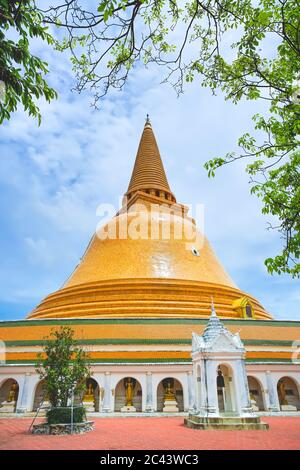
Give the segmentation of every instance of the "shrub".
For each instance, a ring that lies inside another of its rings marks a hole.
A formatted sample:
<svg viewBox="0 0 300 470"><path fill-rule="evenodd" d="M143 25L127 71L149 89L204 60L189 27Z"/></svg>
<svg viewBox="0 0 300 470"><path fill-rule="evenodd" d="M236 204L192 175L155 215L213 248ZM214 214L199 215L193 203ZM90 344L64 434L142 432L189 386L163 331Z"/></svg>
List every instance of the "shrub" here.
<svg viewBox="0 0 300 470"><path fill-rule="evenodd" d="M67 424L71 423L71 407L55 407L47 411L47 424ZM77 406L73 408L73 423L80 423L86 420L86 412L84 406Z"/></svg>

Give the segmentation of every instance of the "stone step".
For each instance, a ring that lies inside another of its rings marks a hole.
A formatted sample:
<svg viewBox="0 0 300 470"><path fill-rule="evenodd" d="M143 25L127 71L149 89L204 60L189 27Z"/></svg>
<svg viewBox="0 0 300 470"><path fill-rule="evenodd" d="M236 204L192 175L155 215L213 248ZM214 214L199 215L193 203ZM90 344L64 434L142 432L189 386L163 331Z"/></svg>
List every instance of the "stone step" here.
<svg viewBox="0 0 300 470"><path fill-rule="evenodd" d="M193 429L204 430L267 430L270 426L266 423L261 422L259 423L221 423L201 423L193 421L194 420L185 419L184 423L186 427Z"/></svg>
<svg viewBox="0 0 300 470"><path fill-rule="evenodd" d="M195 417L184 419L184 425L189 428L203 430L215 429L216 430L265 430L269 429L269 425L267 423L261 422L259 418L257 420L253 420L253 418L241 418L240 420L236 419L228 418L202 418L202 421L198 416L196 420Z"/></svg>
<svg viewBox="0 0 300 470"><path fill-rule="evenodd" d="M225 423L233 423L231 424L238 423L258 423L260 422L260 418L259 416L247 417L240 417L236 416L236 417L229 416L211 417L200 416L194 415L189 415L188 418L196 422L203 423L203 422L218 423L224 422Z"/></svg>

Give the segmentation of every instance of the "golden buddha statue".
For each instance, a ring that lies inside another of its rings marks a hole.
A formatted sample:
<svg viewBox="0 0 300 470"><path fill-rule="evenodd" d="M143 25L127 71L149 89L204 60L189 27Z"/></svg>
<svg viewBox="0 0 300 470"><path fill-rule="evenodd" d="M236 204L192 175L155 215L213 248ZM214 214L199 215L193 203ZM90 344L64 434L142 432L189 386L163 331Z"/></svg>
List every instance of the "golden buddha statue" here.
<svg viewBox="0 0 300 470"><path fill-rule="evenodd" d="M171 386L171 383L169 382L168 381L167 386L165 389L164 401L176 401L176 398Z"/></svg>
<svg viewBox="0 0 300 470"><path fill-rule="evenodd" d="M15 402L17 397L18 385L14 382L12 385L7 398L7 402Z"/></svg>
<svg viewBox="0 0 300 470"><path fill-rule="evenodd" d="M87 387L85 395L83 397L83 401L86 402L94 402L94 391L93 387L92 382L89 382L88 386Z"/></svg>
<svg viewBox="0 0 300 470"><path fill-rule="evenodd" d="M278 386L278 392L280 405L288 405L288 401L286 399L286 394L285 390L284 383L283 381L279 381Z"/></svg>
<svg viewBox="0 0 300 470"><path fill-rule="evenodd" d="M126 382L125 383L125 390L126 402L126 406L133 406L132 402L133 398L133 383L131 378L128 378Z"/></svg>

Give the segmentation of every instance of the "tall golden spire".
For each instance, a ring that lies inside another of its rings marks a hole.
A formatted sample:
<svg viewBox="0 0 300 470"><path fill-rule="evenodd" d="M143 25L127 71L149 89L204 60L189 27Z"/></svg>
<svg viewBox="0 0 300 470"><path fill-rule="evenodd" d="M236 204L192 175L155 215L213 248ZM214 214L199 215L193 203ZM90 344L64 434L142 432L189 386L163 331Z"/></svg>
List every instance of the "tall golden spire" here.
<svg viewBox="0 0 300 470"><path fill-rule="evenodd" d="M220 317L235 318L244 318L241 306L245 300L252 306L255 319L270 319L270 316L256 300L238 289L219 262L205 237L195 230L190 230L191 226L196 228L193 220L187 217L187 207L177 203L169 187L153 131L148 116L141 138L131 179L124 203L119 213L104 225L91 240L79 264L62 288L46 297L28 317L32 318L94 318L119 317L123 318L158 317L206 317L211 315L210 297L213 296ZM124 330L124 335L130 337L130 331Z"/></svg>
<svg viewBox="0 0 300 470"><path fill-rule="evenodd" d="M152 128L149 117L148 114L139 145L133 170L131 178L126 195L129 199L136 191L141 191L164 199L168 199L175 202L175 198L170 189L165 172L156 140Z"/></svg>

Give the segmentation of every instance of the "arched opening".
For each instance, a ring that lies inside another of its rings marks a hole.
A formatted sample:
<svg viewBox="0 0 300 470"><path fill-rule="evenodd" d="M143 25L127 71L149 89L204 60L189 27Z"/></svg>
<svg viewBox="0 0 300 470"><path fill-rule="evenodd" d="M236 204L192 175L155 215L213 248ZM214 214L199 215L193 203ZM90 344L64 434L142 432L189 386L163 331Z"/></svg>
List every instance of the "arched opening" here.
<svg viewBox="0 0 300 470"><path fill-rule="evenodd" d="M254 311L252 304L248 298L247 297L243 297L237 299L233 301L232 306L233 306L233 310L235 310L239 316L246 319L250 319L255 318Z"/></svg>
<svg viewBox="0 0 300 470"><path fill-rule="evenodd" d="M300 404L299 391L296 382L292 378L288 377L282 377L278 382L277 387L278 397L281 411L295 411L300 410Z"/></svg>
<svg viewBox="0 0 300 470"><path fill-rule="evenodd" d="M15 379L11 378L9 378L3 382L0 388L0 412L15 412L17 404L19 392L19 387L18 383Z"/></svg>
<svg viewBox="0 0 300 470"><path fill-rule="evenodd" d="M265 409L263 394L261 385L258 380L254 377L252 376L248 376L247 379L248 379L248 383L250 398L251 404L253 408L254 411L264 411Z"/></svg>
<svg viewBox="0 0 300 470"><path fill-rule="evenodd" d="M86 387L85 391L82 396L82 402L88 412L98 412L101 410L102 400L103 399L102 394L99 385L96 380L92 378L88 378L86 381Z"/></svg>
<svg viewBox="0 0 300 470"><path fill-rule="evenodd" d="M218 366L217 371L216 383L217 387L218 402L219 412L222 413L235 413L235 399L233 378L233 374L231 368L226 365L222 364Z"/></svg>
<svg viewBox="0 0 300 470"><path fill-rule="evenodd" d="M40 407L45 408L49 406L49 401L47 395L45 384L45 380L41 380L37 385L35 390L33 406L33 411L37 411Z"/></svg>
<svg viewBox="0 0 300 470"><path fill-rule="evenodd" d="M114 407L115 411L133 412L135 411L139 412L142 411L142 389L141 385L138 380L132 377L127 377L120 380L117 385L115 389L115 405Z"/></svg>
<svg viewBox="0 0 300 470"><path fill-rule="evenodd" d="M184 411L184 405L183 388L181 384L178 380L170 377L164 379L158 384L157 391L157 411L163 412L180 412Z"/></svg>

